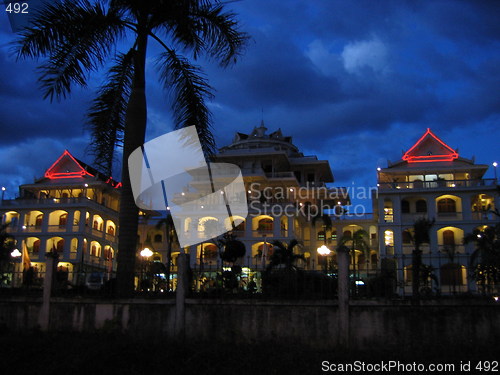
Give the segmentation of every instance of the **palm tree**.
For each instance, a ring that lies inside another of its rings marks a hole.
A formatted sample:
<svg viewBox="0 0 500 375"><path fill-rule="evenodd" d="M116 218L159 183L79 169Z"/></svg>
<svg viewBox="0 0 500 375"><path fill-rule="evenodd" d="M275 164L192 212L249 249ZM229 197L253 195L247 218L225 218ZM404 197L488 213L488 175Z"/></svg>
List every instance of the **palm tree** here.
<svg viewBox="0 0 500 375"><path fill-rule="evenodd" d="M412 274L413 278L412 289L412 302L415 304L419 304L420 298L420 270L422 266L422 254L421 245L425 243L430 243L430 228L434 225L435 219L430 220L426 218L421 218L416 220L413 226L413 231L412 240L414 244L415 248L412 254Z"/></svg>
<svg viewBox="0 0 500 375"><path fill-rule="evenodd" d="M0 288L3 284L5 280L9 278L4 273L9 272L9 268L11 260L11 253L15 245L15 241L14 237L10 235L7 231L7 229L10 223L0 225Z"/></svg>
<svg viewBox="0 0 500 375"><path fill-rule="evenodd" d="M464 241L465 244L473 242L476 246L475 250L471 255L469 268L474 270L473 277L481 283L483 287L483 292L486 292L486 286L490 286L496 284L500 281L500 224L496 224L495 227L487 227L483 230L475 229L472 233L465 236Z"/></svg>
<svg viewBox="0 0 500 375"><path fill-rule="evenodd" d="M234 14L225 11L225 4L218 1L198 0L126 0L91 1L86 0L67 0L46 6L28 28L22 31L16 47L18 57L25 58L48 57L39 68L40 73L39 82L45 98L55 99L66 98L74 85L86 87L89 74L102 67L108 60L115 47L129 44L123 53L117 53L113 66L109 69L107 77L90 109L89 118L93 139L92 148L98 165L104 166L107 172L111 172L115 147L123 145L122 172L122 185L119 222L120 226L117 279L118 294L125 295L132 293L138 223L138 208L135 203L129 178L128 159L132 151L144 144L147 119L146 90L146 59L149 40L155 41L162 51L156 63L159 73L160 80L171 93L175 127L180 128L195 124L205 152L210 155L216 146L211 132L211 116L205 102L213 96L212 91L199 66L194 65L178 52L187 53L195 60L202 56L208 56L224 67L235 61L242 50L247 39L247 35L239 31L239 26Z"/></svg>
<svg viewBox="0 0 500 375"><path fill-rule="evenodd" d="M159 220L156 226L157 229L164 228L164 232L167 245L166 273L167 287L167 291L170 290L170 273L172 257L172 247L174 243L178 243L177 237L172 216L168 210L167 212L167 216Z"/></svg>
<svg viewBox="0 0 500 375"><path fill-rule="evenodd" d="M327 230L331 231L332 227L332 222L331 217L327 214L323 213L319 213L313 217L311 221L313 228L314 228L313 233L316 233L315 227L318 220L321 220L323 224L322 223L325 239L325 243L327 238L326 235Z"/></svg>
<svg viewBox="0 0 500 375"><path fill-rule="evenodd" d="M352 260L353 270L356 276L357 274L356 263L355 259L357 254L355 254L356 250L360 251L364 254L366 258L369 256L370 251L370 247L368 239L369 237L368 233L364 229L359 229L352 234L352 236L342 236L339 242L339 246L343 245L349 247L348 244L350 244L350 248Z"/></svg>
<svg viewBox="0 0 500 375"><path fill-rule="evenodd" d="M267 268L268 271L280 265L284 265L285 270L292 270L296 269L295 262L300 259L304 260L305 259L303 254L298 254L294 253L295 247L299 246L299 242L295 239L293 239L287 244L281 241L276 240L272 242L273 248L273 252L270 258L270 262Z"/></svg>

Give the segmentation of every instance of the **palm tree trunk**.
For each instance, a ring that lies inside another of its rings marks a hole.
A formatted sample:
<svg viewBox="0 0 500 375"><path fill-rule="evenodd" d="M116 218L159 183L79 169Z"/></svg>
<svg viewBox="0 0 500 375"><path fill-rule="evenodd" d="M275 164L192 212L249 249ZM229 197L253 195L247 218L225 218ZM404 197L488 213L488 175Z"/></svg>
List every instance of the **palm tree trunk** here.
<svg viewBox="0 0 500 375"><path fill-rule="evenodd" d="M147 34L143 29L137 37L137 49L134 58L134 76L131 93L127 107L124 136L122 167L122 185L119 218L119 249L117 257L117 295L122 296L128 296L133 293L134 283L139 210L135 203L132 191L128 166L128 158L133 151L144 144L147 119L147 113L145 89L145 63L147 44Z"/></svg>

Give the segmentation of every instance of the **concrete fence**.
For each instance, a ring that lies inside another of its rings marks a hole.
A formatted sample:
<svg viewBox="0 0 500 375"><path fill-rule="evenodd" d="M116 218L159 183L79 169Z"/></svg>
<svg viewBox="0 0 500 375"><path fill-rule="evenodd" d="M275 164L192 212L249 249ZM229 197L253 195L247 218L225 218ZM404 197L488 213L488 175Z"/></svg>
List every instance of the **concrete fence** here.
<svg viewBox="0 0 500 375"><path fill-rule="evenodd" d="M251 343L265 341L277 341L321 348L343 346L339 330L339 309L337 303L320 301L205 300L185 299L184 336L186 340L212 340ZM348 329L350 346L368 349L374 345L388 345L395 346L410 345L412 339L422 345L439 342L445 337L447 342L488 342L500 336L500 306L490 304L480 305L426 305L418 306L385 304L380 302L366 303L357 302L350 305L350 323ZM72 331L119 330L135 336L163 336L167 338L178 338L178 333L175 300L120 300L107 302L89 299L66 299L52 298L48 331ZM39 327L39 316L42 310L42 301L23 298L0 300L0 325L16 331L24 331Z"/></svg>
<svg viewBox="0 0 500 375"><path fill-rule="evenodd" d="M176 299L127 299L105 300L94 298L64 298L48 297L46 292L43 298L13 297L0 300L0 328L21 331L38 328L50 331L79 331L92 332L96 330L120 331L136 336L160 336L173 339L230 341L247 343L267 341L275 341L322 348L351 347L368 349L376 345L402 346L417 342L421 345L434 344L445 337L447 342L493 342L495 338L500 337L500 303L485 300L481 305L476 301L445 300L414 306L401 302L367 301L317 301L284 301L253 299L190 299L185 296L187 285L181 278Z"/></svg>

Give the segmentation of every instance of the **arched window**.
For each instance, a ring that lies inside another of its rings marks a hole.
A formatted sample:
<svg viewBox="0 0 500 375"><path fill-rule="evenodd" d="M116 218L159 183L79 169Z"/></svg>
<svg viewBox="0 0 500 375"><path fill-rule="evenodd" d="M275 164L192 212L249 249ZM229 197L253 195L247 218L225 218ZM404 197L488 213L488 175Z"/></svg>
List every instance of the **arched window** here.
<svg viewBox="0 0 500 375"><path fill-rule="evenodd" d="M58 253L62 253L64 249L64 239L60 239L58 242L57 240L56 249Z"/></svg>
<svg viewBox="0 0 500 375"><path fill-rule="evenodd" d="M67 214L62 214L59 218L59 226L60 228L64 228L66 226L67 218Z"/></svg>
<svg viewBox="0 0 500 375"><path fill-rule="evenodd" d="M443 245L454 246L455 244L455 239L454 232L451 230L447 230L443 231Z"/></svg>
<svg viewBox="0 0 500 375"><path fill-rule="evenodd" d="M213 261L217 259L218 251L218 249L216 245L212 244L206 244L203 250L203 255L204 259L208 261L213 260Z"/></svg>
<svg viewBox="0 0 500 375"><path fill-rule="evenodd" d="M404 199L401 202L401 209L402 213L410 213L410 202L408 200Z"/></svg>
<svg viewBox="0 0 500 375"><path fill-rule="evenodd" d="M161 243L163 240L163 238L161 234L156 234L154 237L154 242L157 243Z"/></svg>
<svg viewBox="0 0 500 375"><path fill-rule="evenodd" d="M412 238L411 234L409 230L404 230L402 233L402 240L404 244L410 244L412 242Z"/></svg>
<svg viewBox="0 0 500 375"><path fill-rule="evenodd" d="M454 200L450 198L443 198L438 201L438 213L455 213L456 211L456 204Z"/></svg>
<svg viewBox="0 0 500 375"><path fill-rule="evenodd" d="M43 218L43 214L40 214L36 216L35 223L35 227L39 228L40 226L41 228Z"/></svg>
<svg viewBox="0 0 500 375"><path fill-rule="evenodd" d="M421 199L420 199L416 201L416 212L419 213L426 213L427 211L427 204L425 200Z"/></svg>
<svg viewBox="0 0 500 375"><path fill-rule="evenodd" d="M343 234L344 239L348 239L352 238L352 234L351 231L347 230L348 231L344 231Z"/></svg>
<svg viewBox="0 0 500 375"><path fill-rule="evenodd" d="M273 247L271 243L267 242L265 244L263 243L258 246L257 251L256 257L260 257L265 256L268 260L273 253Z"/></svg>
<svg viewBox="0 0 500 375"><path fill-rule="evenodd" d="M263 231L272 231L273 229L273 220L268 218L264 218L258 221L258 230Z"/></svg>
<svg viewBox="0 0 500 375"><path fill-rule="evenodd" d="M245 221L243 221L235 227L235 230L238 231L244 231L245 229Z"/></svg>
<svg viewBox="0 0 500 375"><path fill-rule="evenodd" d="M41 244L40 240L35 240L33 243L33 252L34 254L38 254L40 249L40 242Z"/></svg>

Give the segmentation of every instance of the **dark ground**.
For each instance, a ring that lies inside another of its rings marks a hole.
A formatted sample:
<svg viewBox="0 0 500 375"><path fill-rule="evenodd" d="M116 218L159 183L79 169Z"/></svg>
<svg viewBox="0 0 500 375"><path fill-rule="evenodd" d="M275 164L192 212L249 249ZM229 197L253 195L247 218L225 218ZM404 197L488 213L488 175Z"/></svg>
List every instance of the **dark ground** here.
<svg viewBox="0 0 500 375"><path fill-rule="evenodd" d="M295 344L283 345L272 343L241 344L206 342L185 344L168 341L157 338L131 338L116 332L74 333L47 333L34 332L21 334L7 331L0 334L0 374L90 374L201 374L321 374L322 361L347 363L361 360L370 363L392 360L398 360L403 362L440 363L454 363L458 365L461 361L500 360L498 345L447 343L444 337L442 343L414 350L407 348L373 348L369 350L352 350L348 352L339 350L306 350Z"/></svg>

